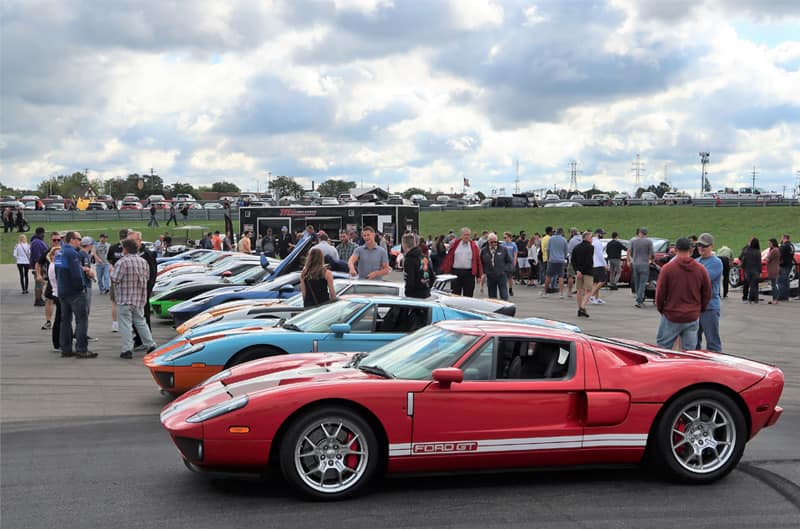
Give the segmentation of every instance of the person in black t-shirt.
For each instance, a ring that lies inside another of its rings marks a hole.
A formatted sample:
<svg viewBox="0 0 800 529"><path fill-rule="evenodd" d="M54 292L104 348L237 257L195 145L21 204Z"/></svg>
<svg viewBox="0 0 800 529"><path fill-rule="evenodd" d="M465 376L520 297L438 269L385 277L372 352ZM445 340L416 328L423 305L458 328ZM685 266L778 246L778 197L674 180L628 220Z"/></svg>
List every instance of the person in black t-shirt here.
<svg viewBox="0 0 800 529"><path fill-rule="evenodd" d="M610 278L609 287L612 291L618 289L617 283L621 274L621 255L625 248L622 242L618 240L618 232L615 231L611 233L612 240L608 242L606 249L606 253L609 265Z"/></svg>
<svg viewBox="0 0 800 529"><path fill-rule="evenodd" d="M530 278L530 271L531 269L528 254L528 242L525 231L521 229L519 236L516 240L515 243L517 247L517 266L519 282L523 285L527 285Z"/></svg>

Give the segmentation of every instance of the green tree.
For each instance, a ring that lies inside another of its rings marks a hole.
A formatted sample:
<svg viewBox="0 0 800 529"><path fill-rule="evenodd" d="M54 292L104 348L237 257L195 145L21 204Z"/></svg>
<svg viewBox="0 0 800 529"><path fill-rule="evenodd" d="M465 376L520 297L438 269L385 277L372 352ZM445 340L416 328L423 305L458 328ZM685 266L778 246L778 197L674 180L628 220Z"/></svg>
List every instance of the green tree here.
<svg viewBox="0 0 800 529"><path fill-rule="evenodd" d="M173 197L178 194L189 194L196 198L197 198L197 190L190 184L177 182L174 184L166 187L166 191Z"/></svg>
<svg viewBox="0 0 800 529"><path fill-rule="evenodd" d="M340 194L349 193L352 188L357 187L354 181L346 181L333 179L329 179L319 185L317 189L321 196L336 197Z"/></svg>
<svg viewBox="0 0 800 529"><path fill-rule="evenodd" d="M405 190L402 194L403 198L410 199L411 195L419 194L424 196L427 198L428 194L423 189L419 188L412 187Z"/></svg>
<svg viewBox="0 0 800 529"><path fill-rule="evenodd" d="M234 184L226 181L222 181L220 182L214 182L211 186L210 191L220 193L240 193L240 188Z"/></svg>
<svg viewBox="0 0 800 529"><path fill-rule="evenodd" d="M285 196L290 196L299 197L303 192L303 187L292 179L291 177L283 176L278 176L272 180L270 189L273 190L278 198Z"/></svg>

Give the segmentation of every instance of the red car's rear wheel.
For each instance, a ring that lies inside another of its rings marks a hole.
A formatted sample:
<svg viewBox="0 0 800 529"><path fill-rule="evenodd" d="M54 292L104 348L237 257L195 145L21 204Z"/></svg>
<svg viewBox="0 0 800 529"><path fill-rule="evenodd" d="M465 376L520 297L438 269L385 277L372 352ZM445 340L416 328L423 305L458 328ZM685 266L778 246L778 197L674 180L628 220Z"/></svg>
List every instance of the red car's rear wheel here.
<svg viewBox="0 0 800 529"><path fill-rule="evenodd" d="M663 414L655 431L655 455L669 473L680 480L699 483L711 482L723 477L735 467L743 453L747 435L744 418L738 406L725 394L712 390L696 390L683 395L670 404Z"/></svg>
<svg viewBox="0 0 800 529"><path fill-rule="evenodd" d="M283 475L289 484L303 495L315 499L331 500L344 498L355 494L370 482L377 470L380 458L378 443L368 423L357 414L345 408L329 407L311 411L294 421L283 437L280 448L280 464Z"/></svg>

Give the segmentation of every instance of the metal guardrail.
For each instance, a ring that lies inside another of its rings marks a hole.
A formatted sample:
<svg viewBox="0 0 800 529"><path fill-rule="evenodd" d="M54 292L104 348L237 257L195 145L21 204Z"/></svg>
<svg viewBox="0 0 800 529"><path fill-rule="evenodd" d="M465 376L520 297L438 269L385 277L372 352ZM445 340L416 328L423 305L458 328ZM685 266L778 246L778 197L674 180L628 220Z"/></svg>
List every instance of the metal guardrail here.
<svg viewBox="0 0 800 529"><path fill-rule="evenodd" d="M47 211L25 210L24 215L28 223L47 222L94 221L115 221L148 222L150 218L149 210L98 210L82 211L78 210L62 211ZM225 212L223 209L205 210L189 210L189 214L185 221L179 211L176 216L179 223L183 224L187 223L194 224L211 221L223 221ZM157 217L160 225L164 225L169 217L169 210L158 210ZM238 218L238 210L231 210L231 217L235 222Z"/></svg>

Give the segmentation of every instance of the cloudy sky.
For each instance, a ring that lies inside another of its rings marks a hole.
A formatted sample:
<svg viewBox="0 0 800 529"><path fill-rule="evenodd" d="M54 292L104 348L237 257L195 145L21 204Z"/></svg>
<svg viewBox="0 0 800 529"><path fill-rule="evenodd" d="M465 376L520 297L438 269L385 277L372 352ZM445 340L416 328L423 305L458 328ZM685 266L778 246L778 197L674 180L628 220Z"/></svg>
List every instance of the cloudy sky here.
<svg viewBox="0 0 800 529"><path fill-rule="evenodd" d="M334 177L399 190L410 186L458 191L466 177L474 190L513 189L518 159L521 190L569 185L570 160L578 161L578 187L633 190L632 164L638 152L643 165L642 185L666 180L677 188L697 193L700 183L699 151L711 152L709 175L713 187L748 185L753 166L758 173L757 185L780 191L793 188L800 171L800 2L796 0L553 0L549 1L413 0L185 0L4 0L0 5L1 83L0 182L26 188L51 176L89 168L89 176L106 178L154 169L168 183L206 184L225 179L250 190L263 189L269 174L297 176L304 185Z"/></svg>

